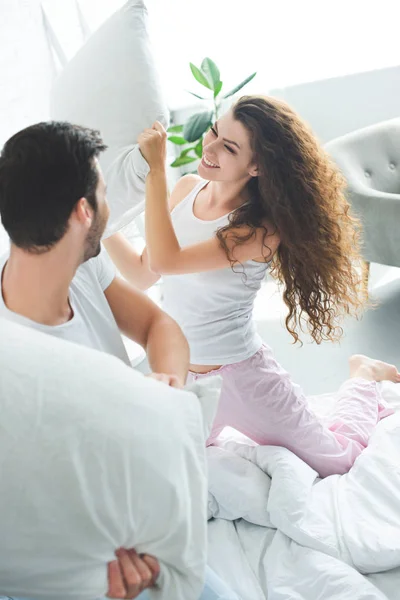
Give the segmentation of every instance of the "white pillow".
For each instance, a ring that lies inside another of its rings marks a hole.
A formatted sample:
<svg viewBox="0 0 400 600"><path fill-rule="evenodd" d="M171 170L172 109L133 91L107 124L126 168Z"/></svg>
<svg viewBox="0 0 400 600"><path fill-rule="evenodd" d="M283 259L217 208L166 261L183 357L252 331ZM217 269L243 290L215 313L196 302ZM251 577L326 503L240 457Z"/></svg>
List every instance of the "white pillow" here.
<svg viewBox="0 0 400 600"><path fill-rule="evenodd" d="M158 76L149 40L146 8L142 0L129 0L100 29L93 34L82 48L66 67L54 84L51 95L51 117L56 120L64 120L100 130L104 140L109 148L101 157L100 162L104 171L108 187L108 196L111 212L107 235L119 230L144 210L144 189L148 166L141 154L136 143L140 132L158 119L167 127L169 117L167 108L162 95Z"/></svg>
<svg viewBox="0 0 400 600"><path fill-rule="evenodd" d="M115 357L51 337L40 332L0 319L0 541L0 594L23 597L58 600L76 599L77 589L81 600L103 597L107 590L106 563L114 558L114 550L121 546L132 547L158 557L161 566L160 588L149 590L151 600L199 600L206 560L207 489L204 426L200 404L195 394L170 388L133 370ZM218 398L213 387L209 399L205 399L205 387L201 386L202 403L206 406L207 420L213 418Z"/></svg>

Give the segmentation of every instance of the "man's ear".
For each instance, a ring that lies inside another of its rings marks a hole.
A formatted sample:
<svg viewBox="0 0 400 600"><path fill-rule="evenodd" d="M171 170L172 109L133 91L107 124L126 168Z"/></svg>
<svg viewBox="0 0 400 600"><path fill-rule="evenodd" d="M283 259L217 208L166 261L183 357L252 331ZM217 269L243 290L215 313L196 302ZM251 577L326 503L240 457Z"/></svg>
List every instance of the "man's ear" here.
<svg viewBox="0 0 400 600"><path fill-rule="evenodd" d="M73 211L77 219L80 223L89 227L91 226L93 219L93 209L85 197L81 197L78 201L75 206Z"/></svg>

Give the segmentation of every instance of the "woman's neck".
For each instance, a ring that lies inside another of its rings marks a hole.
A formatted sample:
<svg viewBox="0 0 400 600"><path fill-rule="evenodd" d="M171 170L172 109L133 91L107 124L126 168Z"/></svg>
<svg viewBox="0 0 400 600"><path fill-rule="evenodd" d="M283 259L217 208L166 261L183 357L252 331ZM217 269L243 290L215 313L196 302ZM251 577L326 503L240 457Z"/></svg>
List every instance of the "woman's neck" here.
<svg viewBox="0 0 400 600"><path fill-rule="evenodd" d="M239 181L232 182L216 181L212 181L205 187L205 193L209 206L224 209L228 212L234 210L248 201L250 197L247 185L247 182Z"/></svg>

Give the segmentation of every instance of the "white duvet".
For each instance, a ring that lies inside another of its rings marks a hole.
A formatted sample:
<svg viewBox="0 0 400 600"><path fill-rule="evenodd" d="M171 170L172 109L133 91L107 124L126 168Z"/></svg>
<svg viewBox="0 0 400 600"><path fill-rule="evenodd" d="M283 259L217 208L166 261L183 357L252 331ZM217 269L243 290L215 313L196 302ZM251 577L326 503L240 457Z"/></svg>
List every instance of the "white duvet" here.
<svg viewBox="0 0 400 600"><path fill-rule="evenodd" d="M219 446L208 449L210 487L209 498L209 518L217 517L209 522L209 563L237 592L243 600L330 600L400 599L400 412L379 423L368 447L357 460L349 474L320 480L315 471L286 449L269 446L255 446L246 438L226 435ZM400 411L400 386L384 383L383 395ZM332 398L326 396L313 406L317 412L326 412L332 405Z"/></svg>

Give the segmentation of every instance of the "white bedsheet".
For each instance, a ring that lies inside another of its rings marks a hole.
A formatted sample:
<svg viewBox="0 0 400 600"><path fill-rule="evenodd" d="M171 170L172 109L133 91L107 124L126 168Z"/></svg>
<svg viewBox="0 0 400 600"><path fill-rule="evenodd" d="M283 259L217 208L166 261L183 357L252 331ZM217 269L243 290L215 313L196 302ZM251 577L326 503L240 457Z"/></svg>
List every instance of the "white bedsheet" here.
<svg viewBox="0 0 400 600"><path fill-rule="evenodd" d="M242 436L227 432L220 446L208 449L210 486L209 501L209 518L216 517L209 522L209 564L245 600L324 600L328 599L341 600L398 600L400 596L400 412L379 423L368 447L358 459L349 474L319 480L315 471L290 452L282 448L255 445ZM382 385L384 396L400 411L400 386L386 383ZM315 411L326 415L332 407L333 398L328 395L313 402Z"/></svg>

